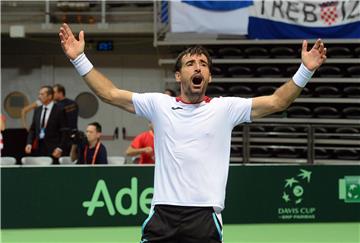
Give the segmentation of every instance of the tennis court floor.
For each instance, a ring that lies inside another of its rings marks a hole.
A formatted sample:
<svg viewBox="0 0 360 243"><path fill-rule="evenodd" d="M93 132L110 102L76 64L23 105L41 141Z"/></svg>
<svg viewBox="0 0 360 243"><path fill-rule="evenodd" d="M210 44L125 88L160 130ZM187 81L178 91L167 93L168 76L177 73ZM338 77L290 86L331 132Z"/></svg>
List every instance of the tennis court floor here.
<svg viewBox="0 0 360 243"><path fill-rule="evenodd" d="M240 225L224 225L224 243L231 243L296 243L360 243L360 223L311 223L307 224L262 224ZM136 242L140 241L141 227L92 227L90 228L66 228L44 229L13 229L1 230L1 242L5 243L24 242L49 243L94 242L105 243L116 242L120 243Z"/></svg>

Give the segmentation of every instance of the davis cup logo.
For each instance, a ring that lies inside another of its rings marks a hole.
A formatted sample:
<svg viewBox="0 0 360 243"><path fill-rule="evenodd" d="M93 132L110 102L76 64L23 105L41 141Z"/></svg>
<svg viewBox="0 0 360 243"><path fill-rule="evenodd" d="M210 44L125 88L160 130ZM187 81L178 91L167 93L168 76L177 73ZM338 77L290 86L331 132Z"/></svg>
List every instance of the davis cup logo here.
<svg viewBox="0 0 360 243"><path fill-rule="evenodd" d="M316 218L315 211L316 213L316 208L312 207L306 207L302 206L303 200L304 200L305 190L310 183L311 182L312 172L304 169L300 169L298 174L291 177L286 178L284 181L281 200L286 206L284 207L279 207L277 212L279 219L284 220L312 220Z"/></svg>
<svg viewBox="0 0 360 243"><path fill-rule="evenodd" d="M300 172L297 176L285 179L284 191L283 192L282 198L286 203L290 203L299 204L302 202L304 193L304 184L306 184L310 183L311 178L311 174L312 172L302 169L300 169L301 173Z"/></svg>

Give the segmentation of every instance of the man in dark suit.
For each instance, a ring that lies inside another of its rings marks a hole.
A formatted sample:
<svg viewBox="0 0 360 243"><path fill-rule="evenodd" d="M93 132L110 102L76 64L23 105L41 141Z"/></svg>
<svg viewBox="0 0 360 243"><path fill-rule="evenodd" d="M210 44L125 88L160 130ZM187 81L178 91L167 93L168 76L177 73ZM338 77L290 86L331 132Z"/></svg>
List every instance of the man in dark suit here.
<svg viewBox="0 0 360 243"><path fill-rule="evenodd" d="M61 156L66 144L66 135L67 125L65 113L63 107L55 103L53 99L54 97L53 88L50 86L41 86L38 97L42 104L41 106L35 109L32 122L27 139L27 144L25 148L25 153L40 156L52 156L56 161Z"/></svg>

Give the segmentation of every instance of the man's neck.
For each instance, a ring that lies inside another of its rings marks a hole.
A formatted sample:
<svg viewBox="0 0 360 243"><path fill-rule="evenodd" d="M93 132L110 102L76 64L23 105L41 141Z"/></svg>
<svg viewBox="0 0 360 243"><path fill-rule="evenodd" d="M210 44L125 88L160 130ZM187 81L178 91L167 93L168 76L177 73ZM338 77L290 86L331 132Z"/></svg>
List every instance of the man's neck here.
<svg viewBox="0 0 360 243"><path fill-rule="evenodd" d="M182 102L187 103L194 104L201 103L204 99L205 95L204 94L198 95L194 95L188 96L184 94L180 94L182 95L180 97Z"/></svg>
<svg viewBox="0 0 360 243"><path fill-rule="evenodd" d="M98 142L98 140L94 140L96 141L89 142L89 148L91 148L95 147Z"/></svg>

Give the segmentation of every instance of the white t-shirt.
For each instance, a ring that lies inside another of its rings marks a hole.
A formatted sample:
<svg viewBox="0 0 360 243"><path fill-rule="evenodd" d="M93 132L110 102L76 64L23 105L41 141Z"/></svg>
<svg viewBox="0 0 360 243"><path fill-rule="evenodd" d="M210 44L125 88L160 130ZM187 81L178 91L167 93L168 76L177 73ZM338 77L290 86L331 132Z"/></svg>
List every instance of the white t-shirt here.
<svg viewBox="0 0 360 243"><path fill-rule="evenodd" d="M155 134L155 168L153 205L160 204L184 206L211 206L220 211L224 208L225 192L228 174L232 129L237 125L244 122L250 122L252 99L248 99L232 97L224 97L216 98L196 104L186 104L176 98L161 93L150 93L140 94L134 93L132 98L136 114L145 118L153 123Z"/></svg>

